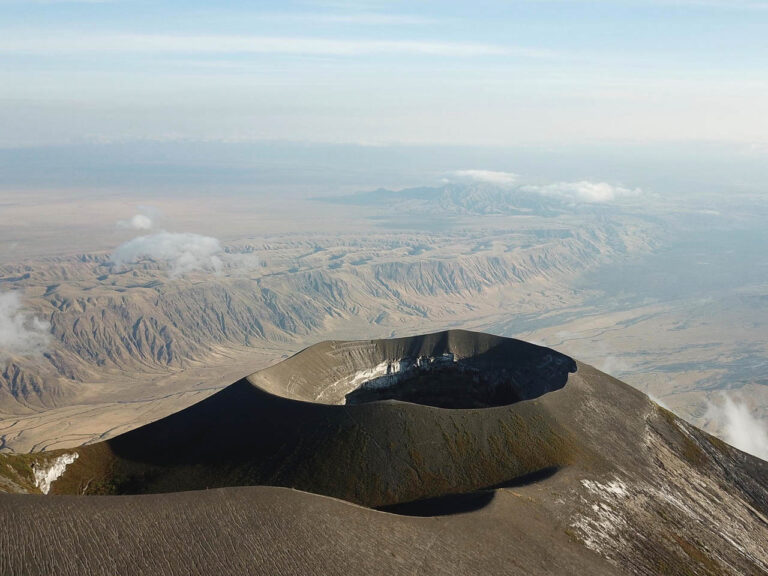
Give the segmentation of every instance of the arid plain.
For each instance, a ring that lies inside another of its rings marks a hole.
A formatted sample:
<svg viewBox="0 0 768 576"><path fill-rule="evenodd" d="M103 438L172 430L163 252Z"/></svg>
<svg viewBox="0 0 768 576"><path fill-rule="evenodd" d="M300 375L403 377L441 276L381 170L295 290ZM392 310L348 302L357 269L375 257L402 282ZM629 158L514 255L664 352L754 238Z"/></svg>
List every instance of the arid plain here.
<svg viewBox="0 0 768 576"><path fill-rule="evenodd" d="M698 207L664 205L664 219L637 202L611 208L533 205L526 214L509 207L490 213L484 208L497 191L474 187L469 204L457 205L435 199L406 192L384 212L369 195L294 199L283 201L234 197L196 196L193 202L170 196L151 204L155 230L142 232L115 225L138 210L134 196L95 193L91 202L78 204L61 197L19 195L7 203L1 215L3 258L0 281L7 288L23 291L27 313L50 323L52 337L45 353L10 359L2 375L0 435L3 450L22 451L70 447L110 437L190 405L239 378L321 340L396 336L457 327L489 331L545 344L619 376L710 433L724 432L714 410L724 389L741 395L755 417L765 422L768 393L760 376L768 351L763 335L768 325L765 302L768 284L736 278L723 289L704 294L683 287L674 296L631 292L614 278L625 267L649 267L671 244L679 227L706 217ZM215 265L178 272L167 262L150 258L115 263L118 246L159 230L193 230L221 242ZM685 270L661 270L658 274L685 275Z"/></svg>

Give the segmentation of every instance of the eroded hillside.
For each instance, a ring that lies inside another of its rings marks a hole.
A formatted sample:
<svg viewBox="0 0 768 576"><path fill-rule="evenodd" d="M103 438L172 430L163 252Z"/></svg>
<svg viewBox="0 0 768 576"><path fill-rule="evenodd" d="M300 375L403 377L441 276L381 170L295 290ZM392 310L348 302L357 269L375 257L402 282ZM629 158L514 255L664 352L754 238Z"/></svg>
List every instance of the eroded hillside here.
<svg viewBox="0 0 768 576"><path fill-rule="evenodd" d="M53 343L43 357L11 357L0 376L0 406L6 411L29 407L65 405L79 397L82 383L117 379L128 374L136 382L213 361L222 349L268 343L285 344L321 339L343 326L347 335L366 330L380 336L407 330L409 326L450 326L502 312L538 313L575 301L568 282L586 268L652 246L652 227L643 221L570 227L553 219L547 227L519 222L518 230L459 234L383 234L366 237L281 237L233 243L226 248L230 256L220 273L195 273L173 278L162 264L148 259L128 266L115 266L106 252L35 261L0 268L0 284L5 289L22 290L33 313L50 323Z"/></svg>

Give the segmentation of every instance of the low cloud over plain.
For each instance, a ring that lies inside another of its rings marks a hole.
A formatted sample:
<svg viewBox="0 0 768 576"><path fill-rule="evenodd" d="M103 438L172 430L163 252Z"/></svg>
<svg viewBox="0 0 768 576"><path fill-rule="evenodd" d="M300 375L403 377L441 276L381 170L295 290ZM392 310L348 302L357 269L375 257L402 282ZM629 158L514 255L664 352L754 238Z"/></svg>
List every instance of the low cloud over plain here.
<svg viewBox="0 0 768 576"><path fill-rule="evenodd" d="M639 196L643 193L640 188L630 188L605 182L596 182L585 180L570 182L557 182L549 184L528 184L520 183L521 177L517 174L512 172L477 169L468 169L451 172L451 178L456 181L463 182L475 182L497 186L501 188L517 188L522 191L560 198L576 202L593 203L606 203Z"/></svg>
<svg viewBox="0 0 768 576"><path fill-rule="evenodd" d="M163 263L169 268L171 276L179 276L197 270L201 270L217 272L221 270L223 263L221 257L224 251L222 246L218 239L193 233L182 233L160 232L159 233L137 237L121 245L112 253L111 262L118 267L136 263L146 258Z"/></svg>
<svg viewBox="0 0 768 576"><path fill-rule="evenodd" d="M142 214L136 214L128 220L122 220L118 221L117 226L120 228L138 230L150 230L153 225L153 221L149 216Z"/></svg>
<svg viewBox="0 0 768 576"><path fill-rule="evenodd" d="M768 431L763 422L753 415L748 405L735 399L728 395L722 394L722 404L710 403L707 409L706 417L712 421L715 428L722 430L721 435L726 442L743 451L768 461Z"/></svg>
<svg viewBox="0 0 768 576"><path fill-rule="evenodd" d="M453 172L453 176L460 181L470 181L486 183L496 185L502 187L506 187L514 185L518 182L519 178L517 174L510 172L474 169L468 170L458 170Z"/></svg>
<svg viewBox="0 0 768 576"><path fill-rule="evenodd" d="M47 348L51 339L50 330L50 324L46 321L33 316L23 310L21 297L18 292L5 292L0 294L0 361L16 355L29 356L43 353Z"/></svg>
<svg viewBox="0 0 768 576"><path fill-rule="evenodd" d="M544 195L560 197L582 202L593 203L599 203L612 202L621 199L639 196L642 192L639 188L629 188L604 182L579 181L575 182L562 182L540 186L523 186L522 190L536 192Z"/></svg>

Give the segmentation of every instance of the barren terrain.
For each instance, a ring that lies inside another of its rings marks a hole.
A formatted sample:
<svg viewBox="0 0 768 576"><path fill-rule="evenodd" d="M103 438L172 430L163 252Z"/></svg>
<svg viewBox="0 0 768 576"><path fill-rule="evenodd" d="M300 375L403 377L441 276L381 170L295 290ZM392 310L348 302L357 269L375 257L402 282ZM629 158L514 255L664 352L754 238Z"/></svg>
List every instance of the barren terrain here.
<svg viewBox="0 0 768 576"><path fill-rule="evenodd" d="M357 235L253 238L227 244L224 269L216 273L200 271L173 278L161 264L148 259L127 268L111 265L108 252L32 260L2 267L2 285L24 292L31 313L50 322L54 342L44 356L11 358L2 374L0 405L7 416L0 422L4 448L24 451L42 447L74 445L115 434L131 421L135 426L185 406L203 390L213 390L306 344L330 337L384 336L449 327L486 325L503 314L539 315L583 300L566 286L585 268L652 246L648 225L639 221L623 230L609 224L582 232L558 221L544 222L523 217L508 220L514 231L502 229L455 234L413 233ZM77 422L86 412L87 423Z"/></svg>
<svg viewBox="0 0 768 576"><path fill-rule="evenodd" d="M760 251L762 232L741 237L733 231L758 229L762 212L751 199L736 207L739 213L728 221L667 201L655 213L646 206L578 208L527 198L524 205L498 204L499 194L478 189L465 198L450 188L403 190L399 202L381 205L380 193L328 199L260 196L197 197L193 204L171 195L156 203L162 228L196 230L222 239L221 269L174 274L165 263L149 258L119 266L111 262L116 245L142 233L114 227L114 223L135 209L136 200L117 193L93 193L84 212L66 195L53 202L48 194L11 196L1 215L0 242L4 244L0 289L23 294L26 314L50 322L53 337L45 355L7 357L0 375L0 441L2 449L23 451L97 441L182 408L238 378L322 339L393 336L454 327L470 328L539 341L587 361L649 393L682 416L712 432L721 433L723 424L709 413L724 389L748 405L754 417L765 422L767 400L765 382L768 283ZM675 248L677 230L690 230L693 250ZM711 246L700 247L701 229Z"/></svg>
<svg viewBox="0 0 768 576"><path fill-rule="evenodd" d="M371 572L385 567L388 572L435 574L572 574L574 570L594 574L677 575L759 574L768 570L766 462L743 453L674 416L628 385L553 350L512 339L457 330L407 338L321 343L236 383L186 409L112 439L76 448L31 454L0 454L0 492L33 494L0 494L0 517L5 525L0 570L14 573L169 574L206 574L214 564L223 573L285 574Z"/></svg>

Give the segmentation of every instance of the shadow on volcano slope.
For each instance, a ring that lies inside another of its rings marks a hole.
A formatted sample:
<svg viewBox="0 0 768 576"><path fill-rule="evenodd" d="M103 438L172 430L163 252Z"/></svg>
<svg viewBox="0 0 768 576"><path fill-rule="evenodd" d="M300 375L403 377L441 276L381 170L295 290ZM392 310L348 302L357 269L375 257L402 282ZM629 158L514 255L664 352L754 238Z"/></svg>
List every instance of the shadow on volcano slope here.
<svg viewBox="0 0 768 576"><path fill-rule="evenodd" d="M373 507L470 492L507 481L547 467L568 465L575 447L570 435L534 400L550 391L562 389L576 366L574 360L552 350L515 340L462 331L382 341L326 342L314 346L277 365L242 380L190 408L105 442L79 448L79 457L53 486L55 493L146 493L258 484L284 486L331 496Z"/></svg>
<svg viewBox="0 0 768 576"><path fill-rule="evenodd" d="M382 507L377 510L403 516L426 517L445 516L473 512L487 506L495 498L495 492L491 490L484 490L463 494L455 494L434 498Z"/></svg>
<svg viewBox="0 0 768 576"><path fill-rule="evenodd" d="M546 480L554 476L558 471L558 467L548 467L519 477L500 484L473 492L461 494L454 494L433 498L381 507L377 510L399 515L421 517L444 516L467 513L481 509L492 502L498 489L520 487Z"/></svg>

